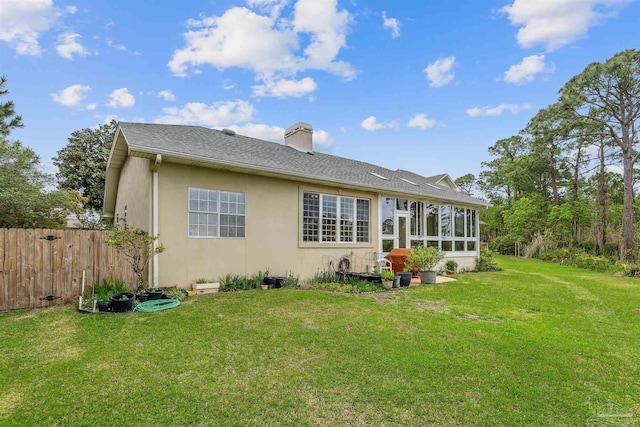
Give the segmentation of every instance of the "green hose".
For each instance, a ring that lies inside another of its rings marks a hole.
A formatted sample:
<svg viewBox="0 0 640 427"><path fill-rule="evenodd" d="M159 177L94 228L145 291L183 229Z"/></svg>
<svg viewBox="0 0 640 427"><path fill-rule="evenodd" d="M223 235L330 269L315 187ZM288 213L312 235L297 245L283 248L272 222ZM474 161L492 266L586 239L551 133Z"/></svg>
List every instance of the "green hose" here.
<svg viewBox="0 0 640 427"><path fill-rule="evenodd" d="M160 299L156 300L150 300L143 302L139 303L134 309L134 311L143 312L156 312L174 308L180 305L180 301L176 299Z"/></svg>

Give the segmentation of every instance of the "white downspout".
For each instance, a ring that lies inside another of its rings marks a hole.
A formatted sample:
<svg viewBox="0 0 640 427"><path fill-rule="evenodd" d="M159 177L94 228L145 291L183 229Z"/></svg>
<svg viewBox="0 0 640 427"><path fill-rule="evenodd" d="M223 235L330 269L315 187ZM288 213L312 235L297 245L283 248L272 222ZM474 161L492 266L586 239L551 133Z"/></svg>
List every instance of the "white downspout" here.
<svg viewBox="0 0 640 427"><path fill-rule="evenodd" d="M162 161L162 156L157 153L155 163L152 169L152 197L153 209L152 207L153 217L152 223L153 236L159 236L159 224L158 193L159 195L158 186L158 171ZM156 287L160 284L158 282L159 274L159 254L157 253L158 241L154 239L153 246L153 286Z"/></svg>

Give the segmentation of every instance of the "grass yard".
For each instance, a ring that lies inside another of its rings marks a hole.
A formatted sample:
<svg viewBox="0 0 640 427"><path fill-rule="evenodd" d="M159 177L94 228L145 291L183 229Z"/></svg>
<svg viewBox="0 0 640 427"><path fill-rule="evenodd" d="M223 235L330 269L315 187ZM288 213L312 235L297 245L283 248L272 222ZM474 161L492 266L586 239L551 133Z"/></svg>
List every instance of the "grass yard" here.
<svg viewBox="0 0 640 427"><path fill-rule="evenodd" d="M357 426L550 425L554 426L603 425L597 415L626 414L626 425L640 424L640 280L616 277L530 260L498 257L504 272L458 275L459 282L358 296L316 291L246 291L194 298L175 310L154 314L80 315L70 307L0 313L0 425L90 425Z"/></svg>

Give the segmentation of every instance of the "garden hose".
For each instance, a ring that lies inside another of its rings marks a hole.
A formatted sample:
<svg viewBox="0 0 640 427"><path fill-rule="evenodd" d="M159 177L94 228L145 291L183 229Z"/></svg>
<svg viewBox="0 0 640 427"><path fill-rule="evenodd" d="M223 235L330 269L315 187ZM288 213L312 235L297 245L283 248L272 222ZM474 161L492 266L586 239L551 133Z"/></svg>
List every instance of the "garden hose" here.
<svg viewBox="0 0 640 427"><path fill-rule="evenodd" d="M143 302L139 303L134 309L134 311L141 312L156 312L174 308L180 305L180 301L176 299L160 299L156 300L150 300Z"/></svg>

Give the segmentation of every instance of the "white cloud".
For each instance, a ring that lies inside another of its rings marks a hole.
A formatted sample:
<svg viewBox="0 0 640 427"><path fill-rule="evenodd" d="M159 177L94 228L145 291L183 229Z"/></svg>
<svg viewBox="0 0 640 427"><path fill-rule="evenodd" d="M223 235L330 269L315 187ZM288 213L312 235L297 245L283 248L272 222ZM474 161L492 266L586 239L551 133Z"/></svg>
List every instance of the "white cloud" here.
<svg viewBox="0 0 640 427"><path fill-rule="evenodd" d="M160 97L167 101L175 101L175 96L171 90L163 90L158 93L158 97Z"/></svg>
<svg viewBox="0 0 640 427"><path fill-rule="evenodd" d="M545 55L533 55L524 58L519 64L512 65L504 74L504 81L508 83L517 84L521 84L531 82L535 80L537 75L543 73L551 73L553 70L553 66L545 63Z"/></svg>
<svg viewBox="0 0 640 427"><path fill-rule="evenodd" d="M241 125L232 125L227 128L234 130L238 134L264 140L280 143L284 143L284 134L286 129L278 126L271 126L263 124L246 123ZM329 133L323 130L314 130L312 138L314 149L319 148L329 148L333 143L333 139Z"/></svg>
<svg viewBox="0 0 640 427"><path fill-rule="evenodd" d="M73 59L73 55L76 54L82 56L89 55L89 51L82 46L79 42L79 39L81 39L81 35L76 33L64 33L57 36L56 49L59 55L67 59Z"/></svg>
<svg viewBox="0 0 640 427"><path fill-rule="evenodd" d="M455 56L450 56L445 58L440 58L433 63L428 65L425 70L424 70L430 82L430 87L442 87L447 85L454 79L455 75L451 70L452 70L455 64Z"/></svg>
<svg viewBox="0 0 640 427"><path fill-rule="evenodd" d="M433 128L437 123L435 120L427 118L427 114L415 114L408 123L409 127L421 129L426 129Z"/></svg>
<svg viewBox="0 0 640 427"><path fill-rule="evenodd" d="M78 12L78 8L77 7L73 5L70 5L65 8L65 10L66 12L72 15L77 13Z"/></svg>
<svg viewBox="0 0 640 427"><path fill-rule="evenodd" d="M254 96L265 97L275 97L279 98L292 97L302 97L316 90L317 86L315 82L312 78L307 77L300 80L288 80L284 79L276 82L271 81L267 81L262 85L257 85L252 87Z"/></svg>
<svg viewBox="0 0 640 427"><path fill-rule="evenodd" d="M88 110L95 110L95 109L97 106L97 104L93 103L89 103L91 104L88 104L84 107Z"/></svg>
<svg viewBox="0 0 640 427"><path fill-rule="evenodd" d="M287 0L248 0L246 5L268 13L273 17L277 17L285 6L290 2Z"/></svg>
<svg viewBox="0 0 640 427"><path fill-rule="evenodd" d="M314 149L317 147L326 148L330 147L333 143L333 139L329 133L323 130L318 130L313 132L313 143Z"/></svg>
<svg viewBox="0 0 640 427"><path fill-rule="evenodd" d="M119 108L117 107L127 108L132 107L135 103L135 99L133 95L129 93L127 88L121 88L113 91L109 96L109 101L106 105L112 108Z"/></svg>
<svg viewBox="0 0 640 427"><path fill-rule="evenodd" d="M353 19L345 9L338 11L337 0L326 0L322 1L312 0L298 0L295 6L293 26L297 34L306 34L310 39L310 43L304 50L305 56L298 67L302 70L307 69L315 69L324 70L342 77L347 81L355 78L355 71L349 63L335 60L340 50L346 46L346 36Z"/></svg>
<svg viewBox="0 0 640 427"><path fill-rule="evenodd" d="M175 50L168 66L172 73L178 76L186 76L189 72L193 73L202 65L209 65L218 69L234 67L248 69L254 72L257 80L266 85L268 81L291 80L299 72L306 70L323 70L339 76L346 80L353 79L356 74L351 64L336 59L341 49L346 48L346 36L352 21L351 15L345 10L338 10L337 0L298 0L294 6L292 18L280 12L287 1L249 0L249 6L259 7L260 11L268 10L270 15L262 14L244 7L232 7L219 16L213 16L186 22L190 30L183 34L185 45L182 49Z"/></svg>
<svg viewBox="0 0 640 427"><path fill-rule="evenodd" d="M284 135L285 129L278 126L271 126L263 124L246 123L241 125L232 125L227 127L233 130L238 134L264 140L280 143L284 143Z"/></svg>
<svg viewBox="0 0 640 427"><path fill-rule="evenodd" d="M243 122L251 120L254 113L254 106L248 102L240 100L234 101L226 101L213 103L209 105L202 103L188 103L181 107L172 107L163 109L165 115L157 118L154 122L158 123L194 125L203 125L211 127Z"/></svg>
<svg viewBox="0 0 640 427"><path fill-rule="evenodd" d="M395 18L388 18L385 11L382 12L383 23L383 27L391 30L392 38L396 38L400 36L400 22Z"/></svg>
<svg viewBox="0 0 640 427"><path fill-rule="evenodd" d="M230 90L234 88L235 88L235 83L230 79L224 79L222 83L222 88L225 90Z"/></svg>
<svg viewBox="0 0 640 427"><path fill-rule="evenodd" d="M374 131L387 128L396 128L398 124L394 121L385 123L378 123L376 116L371 116L361 121L361 127L366 130L370 131Z"/></svg>
<svg viewBox="0 0 640 427"><path fill-rule="evenodd" d="M53 5L53 0L3 0L0 9L0 40L9 44L18 54L25 55L39 55L41 51L38 39L40 34L47 31L56 23L59 13Z"/></svg>
<svg viewBox="0 0 640 427"><path fill-rule="evenodd" d="M547 50L553 51L582 37L588 32L589 28L599 23L603 18L613 16L620 9L630 3L630 0L514 0L512 4L503 7L500 11L507 14L511 23L520 27L517 36L518 44L524 48L528 48L539 45L545 46Z"/></svg>
<svg viewBox="0 0 640 427"><path fill-rule="evenodd" d="M293 68L296 62L291 52L297 42L293 30L279 30L275 28L276 23L270 17L257 14L245 8L235 7L226 11L222 16L205 18L199 21L191 20L187 25L194 29L183 34L186 47L175 51L167 67L177 76L186 76L189 68L207 64L220 69L232 67L246 68L261 73L271 72L281 69Z"/></svg>
<svg viewBox="0 0 640 427"><path fill-rule="evenodd" d="M86 97L90 90L90 86L86 85L75 84L68 87L56 93L52 93L51 96L54 102L55 102L68 107L79 107L82 102Z"/></svg>
<svg viewBox="0 0 640 427"><path fill-rule="evenodd" d="M104 42L108 45L107 46L113 49L119 50L123 52L126 52L133 55L140 55L140 52L136 51L132 51L130 50L124 45L123 44L114 42L112 39L108 38L104 40L106 41Z"/></svg>
<svg viewBox="0 0 640 427"><path fill-rule="evenodd" d="M504 111L508 111L513 114L517 114L521 111L530 109L532 105L528 104L510 104L504 103L495 107L491 107L487 106L483 107L476 107L465 110L467 114L472 117L485 116L501 116Z"/></svg>

